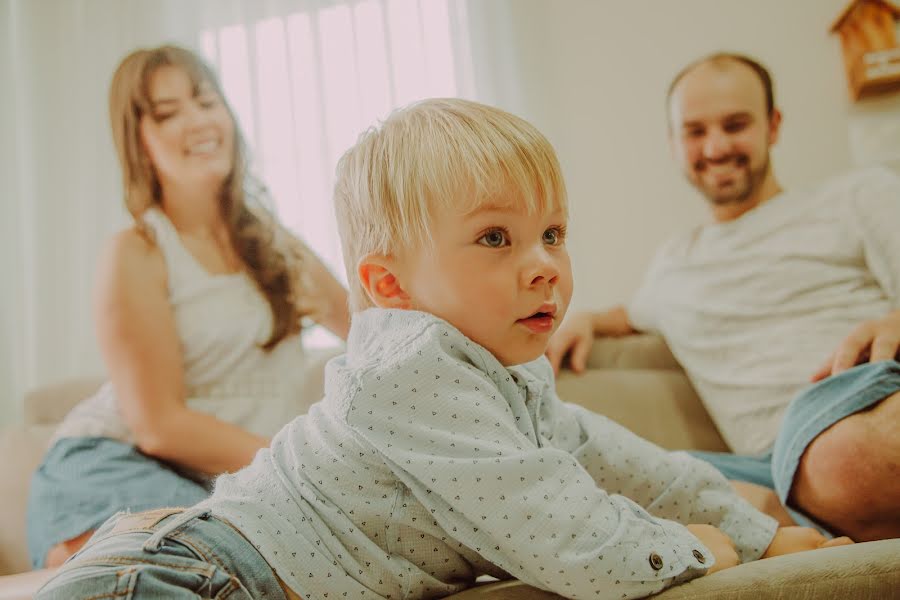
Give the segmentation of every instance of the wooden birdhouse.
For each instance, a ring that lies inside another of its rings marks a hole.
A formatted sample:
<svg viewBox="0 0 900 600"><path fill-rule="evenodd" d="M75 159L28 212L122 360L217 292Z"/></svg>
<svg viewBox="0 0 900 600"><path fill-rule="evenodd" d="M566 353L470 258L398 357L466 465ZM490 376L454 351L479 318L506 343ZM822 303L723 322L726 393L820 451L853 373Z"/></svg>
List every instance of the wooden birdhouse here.
<svg viewBox="0 0 900 600"><path fill-rule="evenodd" d="M852 98L856 100L878 94L900 90L900 48L897 43L897 21L900 16L900 7L890 0L852 0L832 25L831 32L840 35L848 85Z"/></svg>

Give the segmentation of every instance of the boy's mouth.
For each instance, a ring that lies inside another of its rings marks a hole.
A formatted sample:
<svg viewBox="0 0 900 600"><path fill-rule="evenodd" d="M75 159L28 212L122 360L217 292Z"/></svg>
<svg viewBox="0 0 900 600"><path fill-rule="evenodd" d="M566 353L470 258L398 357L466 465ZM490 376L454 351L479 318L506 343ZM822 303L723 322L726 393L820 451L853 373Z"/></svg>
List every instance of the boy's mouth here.
<svg viewBox="0 0 900 600"><path fill-rule="evenodd" d="M541 309L528 317L522 319L518 319L516 322L523 325L534 333L548 333L552 331L554 323L554 317L556 310L555 305L543 305Z"/></svg>

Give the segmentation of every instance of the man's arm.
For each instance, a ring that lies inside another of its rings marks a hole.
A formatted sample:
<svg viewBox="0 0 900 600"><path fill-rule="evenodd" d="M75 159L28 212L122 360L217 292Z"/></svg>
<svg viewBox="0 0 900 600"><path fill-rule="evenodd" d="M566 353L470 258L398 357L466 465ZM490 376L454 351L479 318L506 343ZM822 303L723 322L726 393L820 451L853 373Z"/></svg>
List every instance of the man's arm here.
<svg viewBox="0 0 900 600"><path fill-rule="evenodd" d="M900 352L900 236L895 225L900 222L900 177L888 169L878 168L864 171L858 184L848 190L847 215L861 241L867 267L890 301L892 310L882 318L863 322L854 329L834 351L812 377L814 382L846 370L860 363L894 359Z"/></svg>
<svg viewBox="0 0 900 600"><path fill-rule="evenodd" d="M573 371L579 373L583 371L595 337L616 337L634 334L638 332L630 323L625 306L617 306L603 313L580 312L569 315L551 339L546 352L549 361L557 374L565 357L569 355L569 363Z"/></svg>

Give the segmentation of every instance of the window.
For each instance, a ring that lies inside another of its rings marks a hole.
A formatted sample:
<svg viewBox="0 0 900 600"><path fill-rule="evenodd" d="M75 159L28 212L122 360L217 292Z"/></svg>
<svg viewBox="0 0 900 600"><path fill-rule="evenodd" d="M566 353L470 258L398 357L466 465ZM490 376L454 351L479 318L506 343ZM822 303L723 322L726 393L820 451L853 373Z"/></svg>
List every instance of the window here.
<svg viewBox="0 0 900 600"><path fill-rule="evenodd" d="M334 168L338 159L362 131L397 107L421 98L458 95L459 56L466 56L465 39L460 33L462 3L451 0L359 0L339 3L320 8L262 18L254 22L228 25L203 31L198 42L206 59L218 70L225 93L234 110L251 152L253 170L271 190L275 210L284 223L306 241L342 281L345 276L331 200ZM325 332L311 331L306 342L314 346L334 342Z"/></svg>

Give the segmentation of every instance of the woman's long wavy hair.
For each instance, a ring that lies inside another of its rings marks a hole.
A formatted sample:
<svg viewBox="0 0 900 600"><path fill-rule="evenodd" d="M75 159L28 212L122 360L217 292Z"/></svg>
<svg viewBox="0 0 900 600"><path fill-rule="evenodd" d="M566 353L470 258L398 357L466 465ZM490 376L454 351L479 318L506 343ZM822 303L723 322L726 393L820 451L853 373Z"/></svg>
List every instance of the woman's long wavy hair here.
<svg viewBox="0 0 900 600"><path fill-rule="evenodd" d="M260 203L260 196L265 195L265 188L248 174L246 146L236 126L232 171L222 184L220 210L235 250L271 307L273 322L271 336L262 348L270 350L287 337L300 331L300 283L297 274L302 266L300 254L291 251L288 243L280 251L275 241L281 237L281 228L274 216ZM149 83L152 75L161 66L174 66L185 70L196 89L205 82L212 86L225 105L234 124L234 112L227 102L214 71L190 50L169 45L156 48L136 50L123 60L114 74L109 95L109 109L113 138L121 166L126 207L144 232L149 233L141 217L150 206L161 206L161 188L153 166L140 138L141 118L151 110Z"/></svg>

